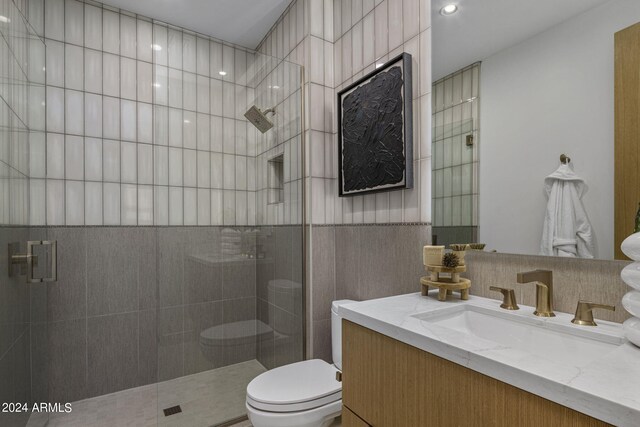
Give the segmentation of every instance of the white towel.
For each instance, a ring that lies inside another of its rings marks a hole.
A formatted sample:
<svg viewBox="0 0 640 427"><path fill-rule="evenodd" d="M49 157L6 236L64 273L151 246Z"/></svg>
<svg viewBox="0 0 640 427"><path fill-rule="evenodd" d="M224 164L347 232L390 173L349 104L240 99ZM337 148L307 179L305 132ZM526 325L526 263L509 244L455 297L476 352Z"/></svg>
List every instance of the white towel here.
<svg viewBox="0 0 640 427"><path fill-rule="evenodd" d="M545 189L549 199L545 217L541 242L540 254L565 257L593 258L593 240L592 229L581 199L586 190L585 182L578 177L568 164L562 164L557 170L545 179Z"/></svg>

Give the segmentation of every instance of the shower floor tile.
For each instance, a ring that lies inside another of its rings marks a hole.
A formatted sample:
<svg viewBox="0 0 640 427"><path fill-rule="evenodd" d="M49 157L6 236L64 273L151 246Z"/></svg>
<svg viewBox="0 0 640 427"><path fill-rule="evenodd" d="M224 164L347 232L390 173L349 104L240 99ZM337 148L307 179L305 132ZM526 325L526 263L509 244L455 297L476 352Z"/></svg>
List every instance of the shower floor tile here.
<svg viewBox="0 0 640 427"><path fill-rule="evenodd" d="M249 361L142 387L135 388L79 401L72 403L72 412L68 414L52 414L47 427L149 427L153 426L172 427L209 427L241 416L246 414L245 405L246 386L252 379L266 370L257 360ZM162 410L179 404L183 412L165 417ZM30 419L28 427L42 425L34 414Z"/></svg>

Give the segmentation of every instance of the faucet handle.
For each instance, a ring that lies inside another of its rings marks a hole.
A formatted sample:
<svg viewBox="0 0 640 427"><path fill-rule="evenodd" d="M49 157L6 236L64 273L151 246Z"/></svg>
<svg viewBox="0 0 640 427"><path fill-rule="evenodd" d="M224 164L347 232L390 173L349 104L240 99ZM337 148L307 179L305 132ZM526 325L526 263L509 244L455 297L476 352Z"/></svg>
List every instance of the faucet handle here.
<svg viewBox="0 0 640 427"><path fill-rule="evenodd" d="M575 324L589 326L597 326L596 322L595 322L593 317L592 310L598 308L606 309L611 311L615 311L615 306L605 304L595 303L588 301L580 300L577 305L574 317L571 322Z"/></svg>
<svg viewBox="0 0 640 427"><path fill-rule="evenodd" d="M500 307L504 309L511 310L517 310L520 308L517 304L514 290L509 288L504 288L493 286L492 285L489 289L493 291L497 291L503 293L503 301Z"/></svg>

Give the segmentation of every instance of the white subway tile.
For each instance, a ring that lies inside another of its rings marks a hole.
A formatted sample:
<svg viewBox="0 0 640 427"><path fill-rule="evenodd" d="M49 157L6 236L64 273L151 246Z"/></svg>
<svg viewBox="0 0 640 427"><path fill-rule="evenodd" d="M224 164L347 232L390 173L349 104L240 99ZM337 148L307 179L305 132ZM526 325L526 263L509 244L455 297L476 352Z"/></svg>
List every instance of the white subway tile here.
<svg viewBox="0 0 640 427"><path fill-rule="evenodd" d="M197 149L200 150L210 151L210 116L205 114L197 114Z"/></svg>
<svg viewBox="0 0 640 427"><path fill-rule="evenodd" d="M183 187L169 187L169 225L183 225L183 206L184 202L183 193Z"/></svg>
<svg viewBox="0 0 640 427"><path fill-rule="evenodd" d="M183 133L183 145L185 148L196 149L197 147L197 114L192 111L188 111L184 110L183 115L182 125Z"/></svg>
<svg viewBox="0 0 640 427"><path fill-rule="evenodd" d="M154 178L153 164L154 162L153 155L152 146L147 144L137 144L138 153L137 154L137 164L138 184L146 184L148 185L153 184Z"/></svg>
<svg viewBox="0 0 640 427"><path fill-rule="evenodd" d="M106 52L115 54L119 54L120 36L120 29L119 14L105 9L103 11L103 32L102 49Z"/></svg>
<svg viewBox="0 0 640 427"><path fill-rule="evenodd" d="M168 145L169 122L168 111L168 107L158 106L154 106L154 144L159 145Z"/></svg>
<svg viewBox="0 0 640 427"><path fill-rule="evenodd" d="M167 27L157 24L153 24L153 41L152 46L153 60L154 64L162 66L168 66L168 50Z"/></svg>
<svg viewBox="0 0 640 427"><path fill-rule="evenodd" d="M184 225L197 225L197 188L184 188Z"/></svg>
<svg viewBox="0 0 640 427"><path fill-rule="evenodd" d="M198 36L196 43L196 68L197 74L209 77L210 73L209 68L210 64L209 53L209 40L199 37Z"/></svg>
<svg viewBox="0 0 640 427"><path fill-rule="evenodd" d="M129 184L121 184L121 214L120 219L122 225L137 225L137 186Z"/></svg>
<svg viewBox="0 0 640 427"><path fill-rule="evenodd" d="M183 147L183 126L190 126L192 123L185 123L183 117L183 111L179 109L169 108L169 145L175 147Z"/></svg>
<svg viewBox="0 0 640 427"><path fill-rule="evenodd" d="M209 53L210 61L210 76L213 78L220 79L223 77L218 74L223 69L222 56L222 45L219 43L214 41L210 41L210 55Z"/></svg>
<svg viewBox="0 0 640 427"><path fill-rule="evenodd" d="M169 225L169 191L168 187L162 186L154 186L154 225Z"/></svg>
<svg viewBox="0 0 640 427"><path fill-rule="evenodd" d="M211 188L223 189L223 168L222 153L210 153L211 186Z"/></svg>
<svg viewBox="0 0 640 427"><path fill-rule="evenodd" d="M142 103L138 102L137 105L137 138L138 142L153 144L153 110L151 104Z"/></svg>
<svg viewBox="0 0 640 427"><path fill-rule="evenodd" d="M183 55L182 44L182 31L175 29L169 29L168 38L168 61L169 67L176 69L182 70L182 59Z"/></svg>
<svg viewBox="0 0 640 427"><path fill-rule="evenodd" d="M211 196L210 189L197 189L197 224L202 226L203 225L210 225L211 221Z"/></svg>
<svg viewBox="0 0 640 427"><path fill-rule="evenodd" d="M169 180L169 185L174 186L183 186L183 150L179 148L169 148L169 159L168 157L169 164L168 168Z"/></svg>
<svg viewBox="0 0 640 427"><path fill-rule="evenodd" d="M226 190L231 190L235 189L235 160L233 155L223 154L223 188Z"/></svg>
<svg viewBox="0 0 640 427"><path fill-rule="evenodd" d="M103 86L103 73L102 54L101 52L89 49L85 49L84 56L84 91L101 94Z"/></svg>
<svg viewBox="0 0 640 427"><path fill-rule="evenodd" d="M153 45L153 28L150 22L138 19L137 22L137 59L148 62L152 62L153 56L152 43Z"/></svg>
<svg viewBox="0 0 640 427"><path fill-rule="evenodd" d="M64 34L65 30L64 25L64 14L65 16L64 7L64 0L47 0L45 3L45 34L46 38L60 41L64 41Z"/></svg>
<svg viewBox="0 0 640 427"><path fill-rule="evenodd" d="M169 69L168 86L168 106L175 108L182 108L183 99L182 80L182 71L171 68Z"/></svg>
<svg viewBox="0 0 640 427"><path fill-rule="evenodd" d="M186 71L192 73L196 73L196 38L193 34L183 33L183 64L182 68Z"/></svg>
<svg viewBox="0 0 640 427"><path fill-rule="evenodd" d="M123 100L121 102L121 139L128 141L136 141L137 137L137 106L135 101Z"/></svg>
<svg viewBox="0 0 640 427"><path fill-rule="evenodd" d="M84 46L90 48L100 50L102 49L102 8L94 6L89 4L85 4L84 13L85 30L84 35Z"/></svg>
<svg viewBox="0 0 640 427"><path fill-rule="evenodd" d="M64 118L65 117L64 90L59 88L47 87L47 100L46 104L47 116L47 130L53 132L64 132L65 123Z"/></svg>
<svg viewBox="0 0 640 427"><path fill-rule="evenodd" d="M84 139L79 136L66 135L65 138L65 178L68 180L84 180Z"/></svg>
<svg viewBox="0 0 640 427"><path fill-rule="evenodd" d="M168 170L169 160L168 147L158 146L154 146L154 184L164 186L168 185L168 178L169 174Z"/></svg>
<svg viewBox="0 0 640 427"><path fill-rule="evenodd" d="M196 111L197 107L197 82L195 74L191 73L183 72L183 108L192 111Z"/></svg>
<svg viewBox="0 0 640 427"><path fill-rule="evenodd" d="M121 179L123 183L128 183L135 184L137 181L137 153L136 144L122 141L120 150L121 149L120 153L121 159Z"/></svg>
<svg viewBox="0 0 640 427"><path fill-rule="evenodd" d="M84 225L84 209L85 205L84 200L84 182L80 181L65 181L65 203L66 207L65 212L66 225Z"/></svg>
<svg viewBox="0 0 640 427"><path fill-rule="evenodd" d="M137 64L137 100L142 102L151 103L153 102L153 73L151 64L146 62L138 61Z"/></svg>
<svg viewBox="0 0 640 427"><path fill-rule="evenodd" d="M85 138L84 162L85 170L85 179L89 181L102 181L103 178L102 173L103 160L102 162L102 140L98 138Z"/></svg>
<svg viewBox="0 0 640 427"><path fill-rule="evenodd" d="M120 97L126 99L135 100L137 93L136 82L137 84L137 73L136 60L122 57L120 64Z"/></svg>
<svg viewBox="0 0 640 427"><path fill-rule="evenodd" d="M103 140L103 180L109 182L120 182L120 142L112 140Z"/></svg>
<svg viewBox="0 0 640 427"><path fill-rule="evenodd" d="M137 187L137 194L138 198L137 209L138 209L137 216L138 225L154 225L154 190L153 186L147 185L142 185Z"/></svg>
<svg viewBox="0 0 640 427"><path fill-rule="evenodd" d="M210 188L210 153L202 151L197 151L197 186L201 188Z"/></svg>
<svg viewBox="0 0 640 427"><path fill-rule="evenodd" d="M120 208L121 204L120 199L120 184L110 183L104 183L103 188L103 219L104 225L120 225Z"/></svg>
<svg viewBox="0 0 640 427"><path fill-rule="evenodd" d="M127 15L121 14L120 17L120 55L131 58L136 58L137 54L136 37L137 39L136 19Z"/></svg>
<svg viewBox="0 0 640 427"><path fill-rule="evenodd" d="M62 43L51 40L47 40L46 55L46 84L56 86L63 87L65 83L65 63L64 44Z"/></svg>
<svg viewBox="0 0 640 427"><path fill-rule="evenodd" d="M168 105L168 68L164 66L155 65L155 70L154 83L153 83L155 99L154 97L154 103L160 105Z"/></svg>
<svg viewBox="0 0 640 427"><path fill-rule="evenodd" d="M120 97L120 61L118 56L106 53L103 53L103 93L109 96Z"/></svg>
<svg viewBox="0 0 640 427"><path fill-rule="evenodd" d="M78 46L67 44L65 50L65 87L69 89L83 90L83 48Z"/></svg>
<svg viewBox="0 0 640 427"><path fill-rule="evenodd" d="M46 180L46 201L47 221L47 225L65 225L65 194L64 181L60 180Z"/></svg>
<svg viewBox="0 0 640 427"><path fill-rule="evenodd" d="M47 135L46 152L47 163L46 170L46 177L49 179L64 179L64 165L65 161L64 152L64 135L50 133Z"/></svg>
<svg viewBox="0 0 640 427"><path fill-rule="evenodd" d="M65 132L67 133L80 135L84 133L84 99L83 92L70 90L65 90Z"/></svg>
<svg viewBox="0 0 640 427"><path fill-rule="evenodd" d="M29 225L33 226L40 225L46 225L46 180L42 179L35 179L31 178L29 184L29 194L30 198L29 213L30 211Z"/></svg>
<svg viewBox="0 0 640 427"><path fill-rule="evenodd" d="M197 102L197 111L200 113L209 113L210 105L210 101L209 96L210 92L209 83L209 79L210 78L198 75L197 78L197 92L196 96Z"/></svg>
<svg viewBox="0 0 640 427"><path fill-rule="evenodd" d="M183 150L183 174L184 186L193 187L197 187L197 156L195 150Z"/></svg>
<svg viewBox="0 0 640 427"><path fill-rule="evenodd" d="M389 50L389 40L388 36L389 28L388 17L387 0L386 0L375 7L374 11L375 29L375 55L376 59L386 55Z"/></svg>

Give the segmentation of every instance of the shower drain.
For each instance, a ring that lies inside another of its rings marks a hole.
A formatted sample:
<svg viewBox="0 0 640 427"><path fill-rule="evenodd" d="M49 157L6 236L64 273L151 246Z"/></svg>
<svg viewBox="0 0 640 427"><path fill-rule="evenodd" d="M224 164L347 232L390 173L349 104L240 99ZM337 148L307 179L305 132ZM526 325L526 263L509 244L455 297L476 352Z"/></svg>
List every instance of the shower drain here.
<svg viewBox="0 0 640 427"><path fill-rule="evenodd" d="M164 415L167 416L168 416L183 412L179 404L175 406L163 409Z"/></svg>

